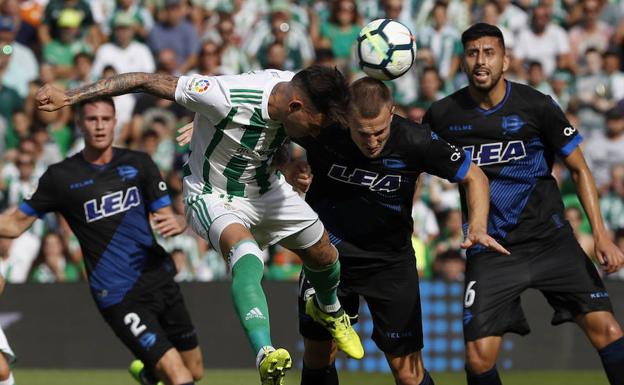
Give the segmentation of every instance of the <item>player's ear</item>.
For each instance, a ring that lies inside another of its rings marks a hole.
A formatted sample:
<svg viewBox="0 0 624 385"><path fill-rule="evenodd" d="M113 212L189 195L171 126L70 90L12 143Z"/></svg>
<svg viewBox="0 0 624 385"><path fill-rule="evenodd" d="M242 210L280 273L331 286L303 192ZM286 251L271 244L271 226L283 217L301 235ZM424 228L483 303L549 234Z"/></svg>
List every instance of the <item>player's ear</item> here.
<svg viewBox="0 0 624 385"><path fill-rule="evenodd" d="M507 72L507 71L509 68L510 64L510 60L509 55L505 52L504 51L503 62L503 73Z"/></svg>
<svg viewBox="0 0 624 385"><path fill-rule="evenodd" d="M289 103L288 105L289 113L292 113L297 112L303 109L303 103L301 100L297 99L292 99Z"/></svg>

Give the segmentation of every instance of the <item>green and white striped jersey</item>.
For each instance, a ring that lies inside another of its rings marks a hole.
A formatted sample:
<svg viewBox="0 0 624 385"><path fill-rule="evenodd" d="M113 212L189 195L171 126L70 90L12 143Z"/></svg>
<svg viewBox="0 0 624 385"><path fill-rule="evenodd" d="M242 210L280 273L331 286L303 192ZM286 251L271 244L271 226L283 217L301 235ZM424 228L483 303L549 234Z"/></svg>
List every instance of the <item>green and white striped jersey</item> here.
<svg viewBox="0 0 624 385"><path fill-rule="evenodd" d="M249 72L245 74L228 76L206 76L196 75L179 77L175 97L178 103L196 113L190 147L191 153L185 169L184 183L186 194L216 193L242 197L256 197L270 190L280 179L279 175L271 166L271 159L287 137L282 123L269 119L268 104L270 94L277 83L291 80L295 73L285 71L267 70Z"/></svg>

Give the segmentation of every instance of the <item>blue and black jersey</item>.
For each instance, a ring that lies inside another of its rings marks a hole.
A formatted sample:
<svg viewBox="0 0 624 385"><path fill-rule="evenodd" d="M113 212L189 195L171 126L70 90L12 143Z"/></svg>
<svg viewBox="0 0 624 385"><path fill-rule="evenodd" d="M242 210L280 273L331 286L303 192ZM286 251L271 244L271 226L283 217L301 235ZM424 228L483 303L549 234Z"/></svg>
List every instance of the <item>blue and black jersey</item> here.
<svg viewBox="0 0 624 385"><path fill-rule="evenodd" d="M423 118L440 137L463 148L471 157L473 162L480 166L490 180L490 211L487 231L503 245L510 246L533 240L549 238L560 228L567 227L563 215L564 208L556 182L551 173L555 155L565 158L578 146L582 139L578 132L570 123L553 99L528 86L506 81L506 96L499 104L488 110L481 109L471 97L466 87L432 105ZM464 213L466 209L465 192L460 188ZM483 249L473 248L467 252L473 253Z"/></svg>
<svg viewBox="0 0 624 385"><path fill-rule="evenodd" d="M41 178L33 196L20 204L19 209L30 216L39 216L47 212L58 212L62 214L77 237L82 249L92 294L99 308L106 308L130 297L135 298L164 284L174 276L175 270L168 254L156 243L149 222L148 213L171 204L165 183L152 159L145 153L115 148L113 158L107 165L95 165L87 162L80 153L49 167Z"/></svg>
<svg viewBox="0 0 624 385"><path fill-rule="evenodd" d="M395 115L393 119L389 138L379 157L372 159L365 157L351 139L348 130L336 127L326 130L316 138L307 137L295 140L307 150L307 159L314 175L313 183L306 195L306 200L318 214L330 234L330 240L341 250L341 257L367 258L377 260L399 260L406 257L413 259L414 253L411 242L413 223L411 214L415 183L421 172L427 172L454 181L463 180L471 163L460 149L442 140L425 125L417 124ZM349 244L349 256L345 255L344 249L339 246L345 243Z"/></svg>

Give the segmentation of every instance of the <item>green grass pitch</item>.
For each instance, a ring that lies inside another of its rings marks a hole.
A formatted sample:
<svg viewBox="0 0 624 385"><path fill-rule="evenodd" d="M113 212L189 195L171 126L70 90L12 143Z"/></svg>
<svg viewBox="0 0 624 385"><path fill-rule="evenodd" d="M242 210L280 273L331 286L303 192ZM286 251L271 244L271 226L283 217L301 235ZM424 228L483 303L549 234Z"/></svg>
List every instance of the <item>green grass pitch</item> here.
<svg viewBox="0 0 624 385"><path fill-rule="evenodd" d="M125 370L53 370L21 369L14 370L17 385L137 385ZM608 385L605 375L599 371L508 371L501 374L504 385ZM197 385L255 385L259 384L257 373L252 370L211 370L206 372L204 379ZM340 378L341 385L394 385L391 375L386 374L364 373L341 373ZM436 385L461 385L466 383L462 373L432 373ZM299 385L299 370L292 370L286 378L286 385Z"/></svg>

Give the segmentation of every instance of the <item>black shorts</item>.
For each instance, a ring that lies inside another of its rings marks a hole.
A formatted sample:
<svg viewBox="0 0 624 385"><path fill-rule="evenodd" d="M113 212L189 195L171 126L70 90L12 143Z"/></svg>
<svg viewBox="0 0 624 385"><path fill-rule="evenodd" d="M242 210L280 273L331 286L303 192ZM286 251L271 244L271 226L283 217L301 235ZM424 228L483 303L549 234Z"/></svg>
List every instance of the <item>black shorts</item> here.
<svg viewBox="0 0 624 385"><path fill-rule="evenodd" d="M420 303L419 283L415 260L407 261L381 268L369 269L360 269L348 272L342 263L341 279L338 289L338 297L344 309L351 318L353 323L357 323L357 316L359 309L359 297L362 296L367 302L373 321L372 339L382 352L396 356L403 356L423 349L422 317ZM305 314L305 300L315 292L309 282L303 278L303 272L300 278L299 303L299 329L302 336L311 340L324 341L333 339L328 331Z"/></svg>
<svg viewBox="0 0 624 385"><path fill-rule="evenodd" d="M198 346L197 335L187 310L178 284L171 279L167 284L136 299L125 299L119 303L100 310L104 318L117 336L132 352L139 359L144 362L147 367L153 368L163 355L171 348L175 348L179 351L186 351L191 350Z"/></svg>
<svg viewBox="0 0 624 385"><path fill-rule="evenodd" d="M471 341L489 336L500 336L507 332L511 332L523 335L530 333L530 329L521 306L520 294L529 288L539 289L555 311L551 323L555 325L574 320L576 316L595 311L612 311L612 307L603 283L595 267L578 243L569 229L563 229L552 239L509 248L510 256L502 255L488 250L468 258L465 280L463 324L465 341Z"/></svg>

